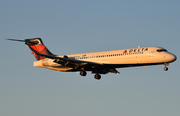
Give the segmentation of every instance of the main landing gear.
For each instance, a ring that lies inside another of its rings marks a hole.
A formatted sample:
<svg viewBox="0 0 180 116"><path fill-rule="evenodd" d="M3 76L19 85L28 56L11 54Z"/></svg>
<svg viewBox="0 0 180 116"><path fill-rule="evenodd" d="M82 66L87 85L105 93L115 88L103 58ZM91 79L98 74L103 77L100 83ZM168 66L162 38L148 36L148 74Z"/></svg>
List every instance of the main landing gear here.
<svg viewBox="0 0 180 116"><path fill-rule="evenodd" d="M94 78L98 80L102 79L101 78L101 75L97 74L95 74Z"/></svg>
<svg viewBox="0 0 180 116"><path fill-rule="evenodd" d="M98 80L102 79L101 78L101 75L97 74L95 74L94 78ZM82 76L86 76L87 75L86 71L80 71L80 75Z"/></svg>
<svg viewBox="0 0 180 116"><path fill-rule="evenodd" d="M165 64L164 70L167 71L168 71L168 67L166 67L170 65L169 64Z"/></svg>
<svg viewBox="0 0 180 116"><path fill-rule="evenodd" d="M86 76L87 75L86 71L81 71L80 74L82 76Z"/></svg>

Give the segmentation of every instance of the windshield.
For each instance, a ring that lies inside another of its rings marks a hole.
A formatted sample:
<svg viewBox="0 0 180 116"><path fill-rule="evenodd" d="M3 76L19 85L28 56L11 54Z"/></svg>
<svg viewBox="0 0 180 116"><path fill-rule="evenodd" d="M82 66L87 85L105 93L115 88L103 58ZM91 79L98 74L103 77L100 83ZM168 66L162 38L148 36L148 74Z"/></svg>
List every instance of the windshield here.
<svg viewBox="0 0 180 116"><path fill-rule="evenodd" d="M164 52L162 51L167 52L167 50L165 49L158 49L157 52Z"/></svg>

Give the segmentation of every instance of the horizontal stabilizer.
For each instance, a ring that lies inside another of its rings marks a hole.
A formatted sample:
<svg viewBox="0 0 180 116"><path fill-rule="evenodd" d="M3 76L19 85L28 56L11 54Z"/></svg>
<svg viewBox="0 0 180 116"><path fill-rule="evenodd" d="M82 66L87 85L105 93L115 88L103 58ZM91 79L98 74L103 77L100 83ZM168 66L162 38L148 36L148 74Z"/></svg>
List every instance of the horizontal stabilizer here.
<svg viewBox="0 0 180 116"><path fill-rule="evenodd" d="M25 42L25 40L12 39L5 38L5 40L17 41L21 42Z"/></svg>

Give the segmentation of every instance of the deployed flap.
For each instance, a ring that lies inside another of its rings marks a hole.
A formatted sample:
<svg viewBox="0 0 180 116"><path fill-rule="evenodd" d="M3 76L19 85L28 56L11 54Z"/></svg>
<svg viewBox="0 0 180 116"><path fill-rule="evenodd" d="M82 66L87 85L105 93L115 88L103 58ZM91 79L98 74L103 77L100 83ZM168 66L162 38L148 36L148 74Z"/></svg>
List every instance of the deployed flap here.
<svg viewBox="0 0 180 116"><path fill-rule="evenodd" d="M112 73L120 74L115 68L111 69L108 71Z"/></svg>

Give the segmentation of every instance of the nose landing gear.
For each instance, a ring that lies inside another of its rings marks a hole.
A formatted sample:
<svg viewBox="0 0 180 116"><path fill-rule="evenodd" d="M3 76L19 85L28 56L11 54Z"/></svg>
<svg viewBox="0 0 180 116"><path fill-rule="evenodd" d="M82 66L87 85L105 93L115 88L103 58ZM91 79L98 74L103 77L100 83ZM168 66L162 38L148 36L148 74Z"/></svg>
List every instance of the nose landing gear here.
<svg viewBox="0 0 180 116"><path fill-rule="evenodd" d="M170 65L169 64L165 64L164 70L167 71L168 71L168 67L166 67Z"/></svg>
<svg viewBox="0 0 180 116"><path fill-rule="evenodd" d="M168 71L168 67L164 67L164 70L167 71Z"/></svg>

